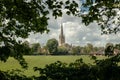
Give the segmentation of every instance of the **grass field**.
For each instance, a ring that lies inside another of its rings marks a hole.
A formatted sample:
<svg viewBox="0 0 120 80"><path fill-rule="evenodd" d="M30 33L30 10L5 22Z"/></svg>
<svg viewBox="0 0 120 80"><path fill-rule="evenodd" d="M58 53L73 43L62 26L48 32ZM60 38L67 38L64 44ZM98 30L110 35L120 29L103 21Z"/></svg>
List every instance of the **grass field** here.
<svg viewBox="0 0 120 80"><path fill-rule="evenodd" d="M77 59L83 58L83 61L87 63L93 63L93 61L89 58L91 57L83 55L81 56L24 56L24 57L27 62L29 67L28 70L23 70L19 64L18 61L12 58L9 58L7 62L6 63L2 62L0 62L0 70L5 71L15 69L20 69L25 72L23 73L28 76L33 76L33 75L37 76L39 73L33 71L33 67L41 67L41 68L45 67L46 64L54 63L54 62L58 61L58 60L66 63L70 63L75 61ZM98 58L102 59L105 57L101 56Z"/></svg>

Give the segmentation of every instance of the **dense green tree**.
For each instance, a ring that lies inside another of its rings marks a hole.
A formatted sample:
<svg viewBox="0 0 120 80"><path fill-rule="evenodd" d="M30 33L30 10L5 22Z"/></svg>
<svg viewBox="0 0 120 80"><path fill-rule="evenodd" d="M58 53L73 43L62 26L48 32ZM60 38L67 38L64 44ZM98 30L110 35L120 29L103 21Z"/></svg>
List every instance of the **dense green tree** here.
<svg viewBox="0 0 120 80"><path fill-rule="evenodd" d="M99 47L93 47L93 51L95 52L99 50Z"/></svg>
<svg viewBox="0 0 120 80"><path fill-rule="evenodd" d="M5 61L7 60L9 56L11 56L18 60L22 65L24 61L25 62L22 56L23 51L22 46L23 46L21 41L20 40L16 40L16 38L27 38L30 32L38 33L38 32L42 33L47 32L49 31L47 27L49 18L48 15L48 14L52 13L52 16L56 18L62 16L63 12L61 11L64 9L66 9L66 14L70 15L71 14L75 15L78 11L77 10L78 4L74 1L70 2L72 1L66 0L68 1L50 0L0 0L0 45L3 45L1 46L0 47L0 59L1 61ZM14 55L12 54L14 51ZM25 63L24 65L26 65Z"/></svg>
<svg viewBox="0 0 120 80"><path fill-rule="evenodd" d="M87 46L87 51L88 53L93 52L93 45L90 43L88 43Z"/></svg>
<svg viewBox="0 0 120 80"><path fill-rule="evenodd" d="M60 55L68 55L68 49L66 47L62 46L58 46L58 49L57 54Z"/></svg>
<svg viewBox="0 0 120 80"><path fill-rule="evenodd" d="M80 46L73 46L71 50L70 49L70 54L73 55L79 55L81 51L81 50Z"/></svg>
<svg viewBox="0 0 120 80"><path fill-rule="evenodd" d="M105 47L105 55L113 55L114 51L114 47L113 43L107 43Z"/></svg>
<svg viewBox="0 0 120 80"><path fill-rule="evenodd" d="M33 55L36 54L40 54L41 51L40 50L41 48L40 43L33 43L31 49L32 49L32 53Z"/></svg>
<svg viewBox="0 0 120 80"><path fill-rule="evenodd" d="M51 38L53 39L50 39L47 41L46 46L50 54L56 54L57 52L58 42L55 38Z"/></svg>
<svg viewBox="0 0 120 80"><path fill-rule="evenodd" d="M88 47L86 46L84 46L83 49L83 54L89 54L90 51Z"/></svg>
<svg viewBox="0 0 120 80"><path fill-rule="evenodd" d="M103 33L107 34L120 32L120 13L119 15L120 7L120 0L80 0L82 3L81 11L82 15L82 21L87 25L88 25L93 22L97 22L99 26L100 24L102 32ZM87 14L82 14L85 13Z"/></svg>
<svg viewBox="0 0 120 80"><path fill-rule="evenodd" d="M90 54L90 52L93 52L94 48L92 44L90 43L89 43L82 48L82 53L85 54Z"/></svg>
<svg viewBox="0 0 120 80"><path fill-rule="evenodd" d="M31 54L31 50L30 45L28 41L23 42L22 44L24 48L21 48L25 50L26 51L22 54L26 55L30 55Z"/></svg>

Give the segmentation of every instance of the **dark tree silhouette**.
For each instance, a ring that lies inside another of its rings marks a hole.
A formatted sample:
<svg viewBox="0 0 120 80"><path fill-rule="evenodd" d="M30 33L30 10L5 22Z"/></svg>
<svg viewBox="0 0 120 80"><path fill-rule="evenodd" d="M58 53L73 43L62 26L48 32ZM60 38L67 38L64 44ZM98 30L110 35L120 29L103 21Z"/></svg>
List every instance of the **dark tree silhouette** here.
<svg viewBox="0 0 120 80"><path fill-rule="evenodd" d="M27 38L30 32L39 33L49 32L49 29L47 28L49 17L47 15L50 13L52 13L52 16L56 18L59 17L61 17L63 13L62 10L62 9L66 9L66 14L70 15L71 14L76 15L74 14L78 12L77 10L78 4L74 1L70 2L72 1L66 0L68 1L50 0L0 0L0 46L0 59L1 61L5 61L7 60L9 56L11 56L18 60L25 68L26 66L26 65L25 61L22 56L23 51L24 52L23 46L21 42L21 41L16 40L16 38Z"/></svg>
<svg viewBox="0 0 120 80"><path fill-rule="evenodd" d="M101 28L102 33L107 34L116 33L120 31L120 12L119 14L120 10L120 0L81 0L82 4L81 10L82 12L82 21L87 25L88 25L93 22L97 22L99 26L100 24ZM86 14L83 14L83 12L86 12Z"/></svg>

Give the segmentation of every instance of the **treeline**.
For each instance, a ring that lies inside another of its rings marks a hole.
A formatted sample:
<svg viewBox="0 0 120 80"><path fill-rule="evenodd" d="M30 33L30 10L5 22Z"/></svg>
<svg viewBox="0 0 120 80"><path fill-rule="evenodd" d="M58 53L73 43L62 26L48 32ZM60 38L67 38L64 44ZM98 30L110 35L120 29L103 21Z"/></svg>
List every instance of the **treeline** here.
<svg viewBox="0 0 120 80"><path fill-rule="evenodd" d="M46 44L46 45L42 47L40 44L41 43L35 43L31 44L27 41L23 42L22 46L23 44L25 48L24 48L26 51L27 52L23 54L26 55L109 55L118 54L120 51L120 43L116 44L110 43L105 43L107 44L103 47L97 47L93 45L90 43L89 43L84 46L75 46L67 44L62 44L64 45L59 46L59 44L57 40L53 38L54 39L49 39Z"/></svg>

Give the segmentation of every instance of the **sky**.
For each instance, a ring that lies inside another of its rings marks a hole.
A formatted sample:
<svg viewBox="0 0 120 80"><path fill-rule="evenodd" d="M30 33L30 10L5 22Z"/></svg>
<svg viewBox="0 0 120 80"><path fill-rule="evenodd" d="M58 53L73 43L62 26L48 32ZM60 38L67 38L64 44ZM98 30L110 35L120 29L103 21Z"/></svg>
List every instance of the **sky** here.
<svg viewBox="0 0 120 80"><path fill-rule="evenodd" d="M88 26L85 26L84 23L81 22L81 18L65 15L63 15L63 17L56 19L55 19L52 17L49 21L48 28L50 31L47 35L47 33L40 34L40 33L35 34L31 33L29 37L26 40L30 42L31 43L40 43L42 46L45 45L48 39L54 38L58 40L59 40L60 28L61 25L63 25L63 27L65 38L66 43L74 45L84 46L85 45L88 43L90 43L94 45L95 46L105 46L106 43L120 43L120 33L116 34L102 35L101 34L100 25L99 27L96 23L92 23Z"/></svg>
<svg viewBox="0 0 120 80"><path fill-rule="evenodd" d="M50 31L47 35L47 33L40 34L40 33L35 34L31 33L29 37L26 40L31 43L40 43L43 47L46 44L47 40L52 39L50 38L54 38L58 40L59 40L60 28L61 25L63 25L64 33L65 37L65 41L66 43L78 46L83 46L87 44L88 43L90 43L94 45L95 46L105 46L106 43L112 43L117 44L115 43L120 43L120 33L117 34L101 35L102 31L101 33L100 25L99 27L96 23L92 23L88 26L85 26L82 22L80 17L70 16L69 16L65 14L63 14L63 16L59 18L55 19L50 15L49 14L50 20L48 22L48 26L47 26Z"/></svg>

